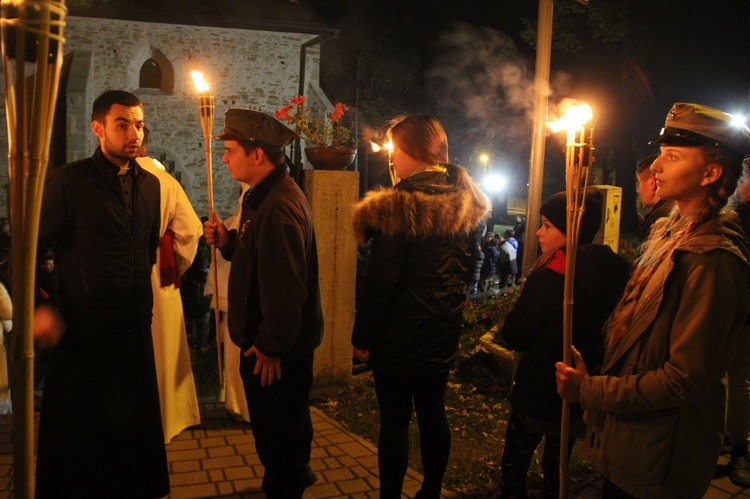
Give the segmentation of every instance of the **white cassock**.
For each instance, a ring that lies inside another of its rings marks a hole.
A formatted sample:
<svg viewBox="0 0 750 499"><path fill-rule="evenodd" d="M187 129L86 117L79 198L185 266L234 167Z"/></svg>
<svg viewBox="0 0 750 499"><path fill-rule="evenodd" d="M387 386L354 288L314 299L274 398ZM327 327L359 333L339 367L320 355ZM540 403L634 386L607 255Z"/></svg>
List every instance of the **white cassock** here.
<svg viewBox="0 0 750 499"><path fill-rule="evenodd" d="M3 336L12 330L13 309L10 296L4 285L0 281L0 414L11 414L12 412L8 372L8 359Z"/></svg>
<svg viewBox="0 0 750 499"><path fill-rule="evenodd" d="M216 259L218 278L218 294L220 311L224 312L220 325L224 348L224 362L225 380L224 400L226 410L236 418L248 422L250 421L243 383L239 373L240 348L232 342L229 336L228 327L228 301L227 297L228 279L231 263L222 257L221 253L217 250ZM239 224L242 198L248 187L246 184L242 184L242 191L239 199L239 203L232 215L223 221L228 230L239 228ZM213 263L208 275L205 291L206 295L214 293L214 272Z"/></svg>
<svg viewBox="0 0 750 499"><path fill-rule="evenodd" d="M180 291L172 284L161 286L159 270L161 261L160 250L157 250L157 262L152 269L151 281L154 298L152 325L152 331L164 437L167 444L187 427L199 425L201 421L186 332L184 316ZM170 228L174 233L174 254L179 275L183 274L190 266L196 254L199 239L203 231L202 223L196 214L179 182L167 172L157 161L147 157L140 157L136 160L144 169L158 178L161 192L161 208L160 237Z"/></svg>

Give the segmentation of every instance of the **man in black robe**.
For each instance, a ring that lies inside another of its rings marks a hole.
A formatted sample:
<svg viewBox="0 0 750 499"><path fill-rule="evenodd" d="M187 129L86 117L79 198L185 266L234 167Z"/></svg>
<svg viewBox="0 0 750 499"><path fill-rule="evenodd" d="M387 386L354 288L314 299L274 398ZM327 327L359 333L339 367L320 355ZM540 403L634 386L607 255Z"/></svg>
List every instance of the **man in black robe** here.
<svg viewBox="0 0 750 499"><path fill-rule="evenodd" d="M100 144L93 156L49 172L45 186L40 226L40 248L53 248L57 261L58 282L55 308L44 306L37 309L34 332L37 343L52 348L47 368L40 418L36 482L37 497L163 497L169 492L169 478L162 429L150 323L152 306L150 275L158 244L160 193L159 180L139 167L136 159L144 133L143 105L137 97L125 91L107 91L94 101L91 127Z"/></svg>

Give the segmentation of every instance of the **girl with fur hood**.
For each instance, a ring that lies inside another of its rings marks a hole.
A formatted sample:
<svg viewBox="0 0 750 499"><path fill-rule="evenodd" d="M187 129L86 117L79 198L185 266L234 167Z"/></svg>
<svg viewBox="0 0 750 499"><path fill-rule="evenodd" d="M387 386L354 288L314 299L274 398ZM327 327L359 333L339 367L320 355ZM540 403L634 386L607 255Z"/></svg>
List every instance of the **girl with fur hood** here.
<svg viewBox="0 0 750 499"><path fill-rule="evenodd" d="M467 283L474 270L477 248L475 231L488 214L489 202L463 169L448 162L447 137L440 123L433 117L420 114L393 119L388 135L392 142L391 166L400 181L394 187L371 192L355 207L353 221L358 240L362 244L371 239L372 243L364 292L357 314L352 337L355 358L367 362L373 370L381 424L378 445L381 498L400 498L408 459L408 431L413 405L418 418L424 481L417 497L438 498L450 451L451 435L445 411L445 392L448 374L456 359Z"/></svg>
<svg viewBox="0 0 750 499"><path fill-rule="evenodd" d="M698 104L676 103L668 115L658 140L662 152L650 167L656 179L658 197L677 202L670 216L655 222L623 296L608 322L606 351L600 374L591 376L586 369L589 361L573 348L574 368L557 362L557 389L562 397L589 412L586 444L593 467L604 476L603 498L703 498L713 476L723 440L726 391L722 379L738 341L749 341L739 333L750 312L748 245L737 214L723 211L742 171L742 157L750 153L750 129L735 125L731 115Z"/></svg>

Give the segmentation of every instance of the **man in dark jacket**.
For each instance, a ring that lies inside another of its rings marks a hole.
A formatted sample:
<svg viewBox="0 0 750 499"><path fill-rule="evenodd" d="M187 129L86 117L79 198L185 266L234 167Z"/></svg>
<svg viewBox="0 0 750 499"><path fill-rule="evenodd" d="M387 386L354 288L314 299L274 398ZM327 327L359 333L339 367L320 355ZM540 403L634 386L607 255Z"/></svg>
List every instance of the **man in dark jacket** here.
<svg viewBox="0 0 750 499"><path fill-rule="evenodd" d="M36 481L37 497L163 497L170 490L150 327L152 303L150 275L158 244L160 192L158 180L135 163L143 136L143 105L137 97L125 91L107 91L94 101L91 127L100 144L93 156L50 172L44 191L40 228L40 248L53 248L58 263L57 312L46 306L38 307L34 333L38 343L53 347L47 366L40 421ZM58 321L43 321L58 313L68 329L41 327Z"/></svg>
<svg viewBox="0 0 750 499"><path fill-rule="evenodd" d="M228 284L229 330L232 341L241 348L240 372L244 385L256 448L265 471L262 487L268 498L298 498L316 479L309 466L312 437L308 398L311 385L314 349L321 343L323 322L320 303L317 250L310 208L304 195L290 176L283 149L296 138L296 134L269 115L249 109L231 108L226 111L224 132L216 138L224 141L225 152L222 158L233 178L251 186L243 200L239 230L228 231L217 217L203 225L207 243L220 247L223 257L232 262Z"/></svg>

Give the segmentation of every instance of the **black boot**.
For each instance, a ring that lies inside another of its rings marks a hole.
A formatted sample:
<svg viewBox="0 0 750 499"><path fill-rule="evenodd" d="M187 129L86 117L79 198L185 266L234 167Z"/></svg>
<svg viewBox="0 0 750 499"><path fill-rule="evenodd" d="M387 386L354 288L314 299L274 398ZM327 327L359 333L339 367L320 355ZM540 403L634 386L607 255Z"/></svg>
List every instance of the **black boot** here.
<svg viewBox="0 0 750 499"><path fill-rule="evenodd" d="M748 443L745 441L735 444L733 447L730 456L730 468L729 479L735 484L744 487L750 487L750 457L748 454Z"/></svg>

